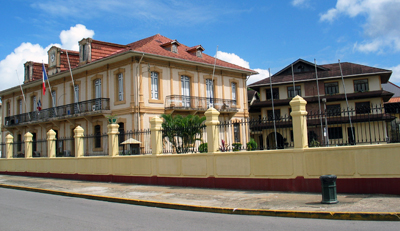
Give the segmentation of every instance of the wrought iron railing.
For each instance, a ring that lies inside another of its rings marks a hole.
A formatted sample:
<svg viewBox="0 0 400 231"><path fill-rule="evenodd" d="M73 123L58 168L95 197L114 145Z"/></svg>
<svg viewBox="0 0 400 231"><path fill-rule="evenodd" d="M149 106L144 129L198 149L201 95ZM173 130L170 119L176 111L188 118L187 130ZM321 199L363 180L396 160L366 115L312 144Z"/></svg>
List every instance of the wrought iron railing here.
<svg viewBox="0 0 400 231"><path fill-rule="evenodd" d="M110 110L110 102L109 98L98 98L94 99L76 103L59 106L41 110L42 111L36 111L5 117L5 126L15 126L24 123L47 120L52 118L56 118L70 116L75 116L82 113L97 113L95 112L101 113L102 110Z"/></svg>
<svg viewBox="0 0 400 231"><path fill-rule="evenodd" d="M213 106L216 110L224 112L237 112L237 101L235 100L217 98L197 97L193 96L175 95L170 95L166 97L165 106L166 109L172 109L195 110L204 111Z"/></svg>

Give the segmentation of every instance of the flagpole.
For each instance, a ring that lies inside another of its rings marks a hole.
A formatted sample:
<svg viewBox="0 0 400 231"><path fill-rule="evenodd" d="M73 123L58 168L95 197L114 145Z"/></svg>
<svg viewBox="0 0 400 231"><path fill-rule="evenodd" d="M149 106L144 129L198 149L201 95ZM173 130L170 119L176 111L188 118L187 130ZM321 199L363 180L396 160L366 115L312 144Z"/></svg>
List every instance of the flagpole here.
<svg viewBox="0 0 400 231"><path fill-rule="evenodd" d="M323 135L323 128L322 115L321 108L320 97L319 86L318 77L317 68L316 59L314 59L315 71L316 77L317 91L318 97L319 113L320 122L321 130L321 137L324 144L325 139Z"/></svg>
<svg viewBox="0 0 400 231"><path fill-rule="evenodd" d="M278 149L277 142L277 138L276 123L275 119L274 102L273 94L272 83L270 71L270 68L268 68L270 84L270 89L272 104L273 121L274 127L275 143L275 148Z"/></svg>
<svg viewBox="0 0 400 231"><path fill-rule="evenodd" d="M218 44L217 46L216 53L214 63L212 78L212 88L213 98L214 96L214 77L216 64L218 49ZM213 99L211 100L212 104L211 102L211 107L214 107L213 102L214 100Z"/></svg>
<svg viewBox="0 0 400 231"><path fill-rule="evenodd" d="M355 138L353 129L352 122L349 109L349 105L346 91L344 80L343 74L341 66L340 59L338 59L338 62L340 70L342 80L342 84L344 89L345 98L347 106L347 111L350 124L351 133L353 141L353 144L355 144Z"/></svg>
<svg viewBox="0 0 400 231"><path fill-rule="evenodd" d="M23 97L25 105L25 110L26 112L26 108L27 102L26 104L26 99L22 86L21 82L20 82L17 70L16 71L17 79L18 79L20 86L20 87ZM29 120L31 120L30 115L31 114L27 113L29 118Z"/></svg>
<svg viewBox="0 0 400 231"><path fill-rule="evenodd" d="M69 58L68 51L66 50L67 59L70 73L72 81L73 87L74 97L74 101L79 101L78 100L78 99L76 95L75 86L74 80L72 72ZM77 108L78 110L79 112L79 104ZM77 103L79 102L75 102Z"/></svg>
<svg viewBox="0 0 400 231"><path fill-rule="evenodd" d="M49 90L52 101L52 106L54 109L55 114L57 115L57 112L55 106L56 106L55 103L56 103L52 94L51 86L49 80L46 69L44 65L43 61L42 59L43 75L45 75L46 76L47 82L49 86Z"/></svg>

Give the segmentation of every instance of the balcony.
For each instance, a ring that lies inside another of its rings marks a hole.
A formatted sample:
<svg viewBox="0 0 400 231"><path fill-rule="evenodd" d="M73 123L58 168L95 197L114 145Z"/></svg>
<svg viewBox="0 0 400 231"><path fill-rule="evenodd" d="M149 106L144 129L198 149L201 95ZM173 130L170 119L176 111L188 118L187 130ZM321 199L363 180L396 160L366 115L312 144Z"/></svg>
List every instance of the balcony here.
<svg viewBox="0 0 400 231"><path fill-rule="evenodd" d="M166 97L165 106L165 110L180 111L206 111L209 107L213 106L217 110L222 113L235 113L238 111L237 107L236 100L232 100L216 98L198 97L191 96L175 95L170 95Z"/></svg>
<svg viewBox="0 0 400 231"><path fill-rule="evenodd" d="M27 113L11 116L5 117L5 127L11 127L36 123L52 121L75 118L79 118L87 116L93 116L106 113L109 113L110 107L109 98L99 98L71 104L64 105L50 108L39 111L35 111Z"/></svg>

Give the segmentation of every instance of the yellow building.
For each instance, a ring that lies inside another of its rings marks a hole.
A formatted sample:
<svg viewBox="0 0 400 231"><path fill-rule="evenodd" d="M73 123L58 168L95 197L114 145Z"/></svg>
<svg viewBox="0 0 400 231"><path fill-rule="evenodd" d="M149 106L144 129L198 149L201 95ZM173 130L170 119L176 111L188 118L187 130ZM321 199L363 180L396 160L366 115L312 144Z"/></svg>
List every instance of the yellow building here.
<svg viewBox="0 0 400 231"><path fill-rule="evenodd" d="M260 100L253 102L250 106L250 117L258 119L260 123L254 125L251 133L260 146L270 149L275 147L284 148L293 144L293 132L291 128L290 107L289 102L294 96L299 95L307 101L309 146L330 145L339 145L367 143L376 143L390 141L390 137L387 131L388 122L392 121L395 117L385 112L383 105L392 97L393 93L383 90L381 84L387 83L393 71L346 62L341 64L344 82L342 80L341 71L338 63L332 64L318 65L299 59L270 77L248 86L260 93ZM272 121L275 113L275 125L278 129L276 137Z"/></svg>
<svg viewBox="0 0 400 231"><path fill-rule="evenodd" d="M41 64L30 62L25 63L25 80L22 87L26 97L25 103L19 86L1 91L0 96L5 107L3 111L2 144L6 134L11 133L16 141L21 141L26 132L32 132L34 141L46 139L46 132L52 129L56 131L57 137L73 137L73 129L79 125L85 130L85 134L102 134L107 132L107 115L117 116L121 131L149 129L151 117L165 113L186 115L195 114L202 116L209 106L216 108L221 114L221 121L228 121L232 119L245 119L249 116L247 102L246 79L257 72L217 59L214 72L214 58L203 53L204 48L200 45L189 47L159 34L125 45L111 43L94 40L90 38L83 39L79 42L80 52L68 51L53 46L48 52L48 63L46 67L50 85L46 83L46 94L42 92ZM246 131L242 130L240 138L246 143ZM67 66L71 65L71 73Z"/></svg>

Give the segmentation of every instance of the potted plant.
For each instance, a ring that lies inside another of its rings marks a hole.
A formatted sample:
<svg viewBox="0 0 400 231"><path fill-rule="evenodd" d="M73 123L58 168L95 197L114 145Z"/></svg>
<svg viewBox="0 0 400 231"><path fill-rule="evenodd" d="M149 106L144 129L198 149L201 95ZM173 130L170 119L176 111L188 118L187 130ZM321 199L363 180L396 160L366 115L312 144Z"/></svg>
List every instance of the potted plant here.
<svg viewBox="0 0 400 231"><path fill-rule="evenodd" d="M116 124L116 122L118 118L116 115L109 115L105 117L108 119L108 123L111 124Z"/></svg>

